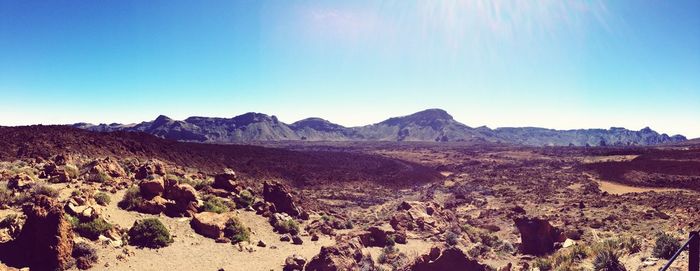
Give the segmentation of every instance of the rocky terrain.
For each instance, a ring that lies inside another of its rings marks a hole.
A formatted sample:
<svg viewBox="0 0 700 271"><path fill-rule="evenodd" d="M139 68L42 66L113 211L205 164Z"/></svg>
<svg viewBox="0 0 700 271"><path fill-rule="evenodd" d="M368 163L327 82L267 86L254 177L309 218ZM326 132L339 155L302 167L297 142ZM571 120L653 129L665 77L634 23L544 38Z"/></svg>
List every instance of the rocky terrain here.
<svg viewBox="0 0 700 271"><path fill-rule="evenodd" d="M692 230L698 227L700 145L688 143L655 147L534 147L478 141L452 142L396 142L392 140L331 142L273 141L263 146L203 144L173 141L144 133L118 132L95 132L63 126L0 127L0 271L27 268L34 270L533 270L658 270ZM340 127L315 119L292 125L347 136ZM446 125L426 119L414 118L409 121L421 127ZM683 252L672 270L685 270L688 252ZM384 121L381 129L398 125L404 118ZM172 127L188 128L183 123Z"/></svg>
<svg viewBox="0 0 700 271"><path fill-rule="evenodd" d="M558 130L531 127L517 128L502 128L492 129L485 127L472 128L457 121L445 111L440 109L429 109L406 116L390 118L379 123L357 127L345 127L320 118L309 118L290 124L282 123L274 116L258 113L248 113L228 119L224 118L191 117L182 121L174 120L162 115L153 121L130 125L118 124L103 124L95 125L84 123L75 124L74 127L102 132L117 131L130 131L145 132L163 138L184 141L219 143L240 143L286 141L391 141L395 142L412 141L437 142L498 142L534 146L641 146L680 142L687 139L681 135L669 136L665 134L660 134L647 127L639 131L633 131L622 128L613 127L607 130L602 129Z"/></svg>

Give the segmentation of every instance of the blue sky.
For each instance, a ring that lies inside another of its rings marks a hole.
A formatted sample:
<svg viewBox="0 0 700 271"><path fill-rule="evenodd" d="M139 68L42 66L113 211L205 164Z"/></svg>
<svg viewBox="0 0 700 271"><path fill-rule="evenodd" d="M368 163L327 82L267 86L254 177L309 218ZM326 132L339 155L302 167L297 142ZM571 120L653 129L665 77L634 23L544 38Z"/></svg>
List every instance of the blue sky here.
<svg viewBox="0 0 700 271"><path fill-rule="evenodd" d="M315 115L348 126L367 124L429 108L442 108L469 126L537 126L562 129L622 126L636 130L648 126L661 132L700 138L700 1L654 1L648 0L594 1L492 1L488 0L298 1L55 1L1 0L0 5L0 125L12 125L86 122L129 123L152 119L161 113L180 120L191 115L229 117L252 111L274 114L287 123Z"/></svg>

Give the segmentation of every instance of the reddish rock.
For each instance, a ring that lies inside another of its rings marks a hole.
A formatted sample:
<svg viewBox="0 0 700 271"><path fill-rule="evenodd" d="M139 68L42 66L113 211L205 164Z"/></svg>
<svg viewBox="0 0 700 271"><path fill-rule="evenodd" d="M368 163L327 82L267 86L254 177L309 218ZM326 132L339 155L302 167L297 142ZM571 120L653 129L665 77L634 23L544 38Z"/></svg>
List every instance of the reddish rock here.
<svg viewBox="0 0 700 271"><path fill-rule="evenodd" d="M70 224L66 221L64 212L62 206L55 200L42 195L35 199L33 204L24 206L23 211L27 218L26 222L19 235L13 242L0 244L0 261L15 266L27 266L34 270L60 270L67 269L72 264L73 236L72 230Z"/></svg>
<svg viewBox="0 0 700 271"><path fill-rule="evenodd" d="M322 247L319 254L313 257L311 261L306 266L305 270L309 271L354 270L374 270L374 262L369 254L363 254L362 250L364 247L358 237L340 236L336 240L336 245L332 246L326 246Z"/></svg>
<svg viewBox="0 0 700 271"><path fill-rule="evenodd" d="M486 266L481 264L475 260L471 259L461 250L455 247L440 249L435 247L431 249L430 253L419 257L415 262L404 270L417 271L451 270L487 271Z"/></svg>
<svg viewBox="0 0 700 271"><path fill-rule="evenodd" d="M99 159L95 160L89 164L88 163L87 170L87 174L99 175L101 172L111 177L125 177L126 173L120 164L113 158L107 157L108 158Z"/></svg>
<svg viewBox="0 0 700 271"><path fill-rule="evenodd" d="M139 166L136 170L134 178L139 179L144 179L150 176L155 175L159 175L164 176L166 175L165 166L163 163L157 160L149 160Z"/></svg>
<svg viewBox="0 0 700 271"><path fill-rule="evenodd" d="M8 188L18 190L26 190L32 187L35 183L35 181L27 174L23 172L21 172L11 177L8 183Z"/></svg>
<svg viewBox="0 0 700 271"><path fill-rule="evenodd" d="M301 214L300 209L296 205L293 200L291 195L281 184L277 183L268 182L264 182L263 192L263 196L264 200L268 202L273 204L276 212L283 212L289 214L290 216L297 217Z"/></svg>
<svg viewBox="0 0 700 271"><path fill-rule="evenodd" d="M228 169L223 173L215 175L214 182L212 185L213 188L226 190L227 191L236 193L240 192L240 188L236 181L236 173Z"/></svg>
<svg viewBox="0 0 700 271"><path fill-rule="evenodd" d="M521 240L520 251L525 254L538 255L543 255L553 252L555 242L563 242L566 238L564 234L558 229L552 226L549 221L537 218L520 217L515 219L515 225L519 231L521 236Z"/></svg>
<svg viewBox="0 0 700 271"><path fill-rule="evenodd" d="M223 237L223 230L228 220L234 215L230 213L219 214L211 212L201 212L203 213L194 214L191 221L191 225L195 232L201 235L214 239L218 239Z"/></svg>
<svg viewBox="0 0 700 271"><path fill-rule="evenodd" d="M154 178L156 179L149 180L145 180L140 183L139 186L141 193L144 197L149 198L156 196L162 195L165 189L163 179L159 178Z"/></svg>
<svg viewBox="0 0 700 271"><path fill-rule="evenodd" d="M285 265L283 269L283 271L302 271L307 260L303 257L295 254L294 255L287 257L285 261Z"/></svg>

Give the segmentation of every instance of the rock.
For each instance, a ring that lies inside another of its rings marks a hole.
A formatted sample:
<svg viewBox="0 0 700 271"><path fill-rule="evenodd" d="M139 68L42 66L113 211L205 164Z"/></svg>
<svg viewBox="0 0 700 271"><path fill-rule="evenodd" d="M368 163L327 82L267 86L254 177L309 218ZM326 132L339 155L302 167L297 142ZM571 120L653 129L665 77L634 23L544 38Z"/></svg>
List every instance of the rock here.
<svg viewBox="0 0 700 271"><path fill-rule="evenodd" d="M443 210L439 204L432 202L404 201L399 206L397 210L391 218L390 223L393 229L397 231L407 231L405 230L424 232L428 234L436 234L444 232L448 225L448 222L454 219L453 214L446 210Z"/></svg>
<svg viewBox="0 0 700 271"><path fill-rule="evenodd" d="M166 210L166 205L170 202L160 196L156 196L149 200L144 201L137 207L137 211L144 213L151 214L159 214Z"/></svg>
<svg viewBox="0 0 700 271"><path fill-rule="evenodd" d="M215 175L214 180L212 187L218 189L222 189L230 192L239 193L241 189L236 182L236 174L232 170L228 169L223 173Z"/></svg>
<svg viewBox="0 0 700 271"><path fill-rule="evenodd" d="M232 213L227 213L219 214L211 212L201 212L203 213L194 214L191 223L192 228L199 234L213 239L218 239L223 237L223 230L225 227L227 221L234 216Z"/></svg>
<svg viewBox="0 0 700 271"><path fill-rule="evenodd" d="M324 246L321 248L320 253L312 258L308 263L305 268L306 271L318 271L341 270L375 270L374 263L370 255L362 253L363 247L358 237L342 236L338 236L336 239L336 244L332 246Z"/></svg>
<svg viewBox="0 0 700 271"><path fill-rule="evenodd" d="M225 237L220 237L215 240L216 243L231 243L231 240L229 238Z"/></svg>
<svg viewBox="0 0 700 271"><path fill-rule="evenodd" d="M303 257L299 255L294 254L294 255L287 257L285 261L285 265L283 269L283 271L302 271L306 263L306 259Z"/></svg>
<svg viewBox="0 0 700 271"><path fill-rule="evenodd" d="M97 175L104 174L111 177L125 177L126 173L120 164L113 158L107 157L108 158L99 159L95 160L86 166L88 175Z"/></svg>
<svg viewBox="0 0 700 271"><path fill-rule="evenodd" d="M376 226L372 226L362 233L358 234L362 243L366 247L383 247L387 246L389 241L389 237L393 235L393 232L388 232L383 230Z"/></svg>
<svg viewBox="0 0 700 271"><path fill-rule="evenodd" d="M287 242L288 242L292 239L291 238L288 234L284 234L280 236L280 241Z"/></svg>
<svg viewBox="0 0 700 271"><path fill-rule="evenodd" d="M303 244L303 241L299 235L293 235L292 238L292 243L296 245L300 245Z"/></svg>
<svg viewBox="0 0 700 271"><path fill-rule="evenodd" d="M319 238L318 234L314 233L311 235L311 241L318 241L319 239Z"/></svg>
<svg viewBox="0 0 700 271"><path fill-rule="evenodd" d="M555 242L561 242L565 240L565 237L560 230L552 226L548 221L537 218L528 218L524 217L515 219L515 224L521 235L521 244L520 249L522 253L540 256L553 252Z"/></svg>
<svg viewBox="0 0 700 271"><path fill-rule="evenodd" d="M156 196L160 196L165 191L164 180L161 178L156 178L149 180L145 180L140 183L139 186L141 193L144 197L149 198Z"/></svg>
<svg viewBox="0 0 700 271"><path fill-rule="evenodd" d="M512 269L512 263L508 263L508 264L498 269L498 271L511 271Z"/></svg>
<svg viewBox="0 0 700 271"><path fill-rule="evenodd" d="M266 247L267 245L263 240L259 240L257 244L258 247Z"/></svg>
<svg viewBox="0 0 700 271"><path fill-rule="evenodd" d="M576 244L576 242L574 240L570 239L567 238L563 243L562 246L563 248L567 248L572 246Z"/></svg>
<svg viewBox="0 0 700 271"><path fill-rule="evenodd" d="M214 187L207 186L205 192L211 195L218 196L216 197L228 198L230 195L231 197L231 192L228 191L224 189L212 188Z"/></svg>
<svg viewBox="0 0 700 271"><path fill-rule="evenodd" d="M459 270L482 271L488 270L485 265L481 264L475 260L469 258L461 249L454 247L443 249L437 249L437 254L435 248L431 249L430 253L416 259L407 269L408 270L415 271L451 270Z"/></svg>
<svg viewBox="0 0 700 271"><path fill-rule="evenodd" d="M151 160L141 165L136 169L135 178L138 179L144 179L152 175L158 175L165 176L166 174L165 167L163 163L157 160Z"/></svg>
<svg viewBox="0 0 700 271"><path fill-rule="evenodd" d="M8 184L7 183L8 188L16 190L27 190L32 187L35 183L35 181L27 174L23 172L20 172L10 178Z"/></svg>
<svg viewBox="0 0 700 271"><path fill-rule="evenodd" d="M294 219L290 216L285 213L274 213L270 218L270 224L273 226L274 230L280 233L288 233L288 229L282 226L292 222L288 222L290 221L294 221ZM294 234L296 233L292 232L290 233Z"/></svg>
<svg viewBox="0 0 700 271"><path fill-rule="evenodd" d="M263 196L264 200L272 204L277 212L283 212L288 214L293 217L297 217L300 216L301 212L294 202L291 195L281 184L269 182L265 181L263 188Z"/></svg>
<svg viewBox="0 0 700 271"><path fill-rule="evenodd" d="M396 232L393 237L394 237L394 239L395 243L400 244L407 244L407 237L405 232Z"/></svg>
<svg viewBox="0 0 700 271"><path fill-rule="evenodd" d="M70 225L65 218L65 214L61 205L56 200L40 194L34 201L33 204L25 205L22 210L27 218L22 230L14 241L7 243L0 244L0 261L15 266L27 266L34 270L60 270L67 269L72 264L73 237L73 233Z"/></svg>

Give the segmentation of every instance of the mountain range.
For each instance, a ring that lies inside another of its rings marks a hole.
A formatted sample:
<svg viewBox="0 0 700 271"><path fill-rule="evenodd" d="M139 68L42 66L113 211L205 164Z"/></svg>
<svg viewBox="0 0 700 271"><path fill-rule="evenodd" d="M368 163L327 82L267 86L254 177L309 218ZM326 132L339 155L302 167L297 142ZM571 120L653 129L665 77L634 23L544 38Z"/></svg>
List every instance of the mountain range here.
<svg viewBox="0 0 700 271"><path fill-rule="evenodd" d="M647 127L638 131L615 127L608 129L591 129L557 130L533 127L509 127L492 129L484 126L473 128L459 122L442 109L428 109L410 115L390 118L379 123L356 127L345 127L320 118L308 118L289 124L279 121L277 117L259 113L248 113L231 118L197 117L190 117L184 120L175 120L162 115L151 121L147 121L136 124L103 124L75 123L73 127L102 132L121 131L144 132L163 138L181 141L216 143L238 143L276 141L420 141L443 142L484 142L520 144L531 146L621 146L653 145L665 143L681 142L687 140L684 136L660 134Z"/></svg>

